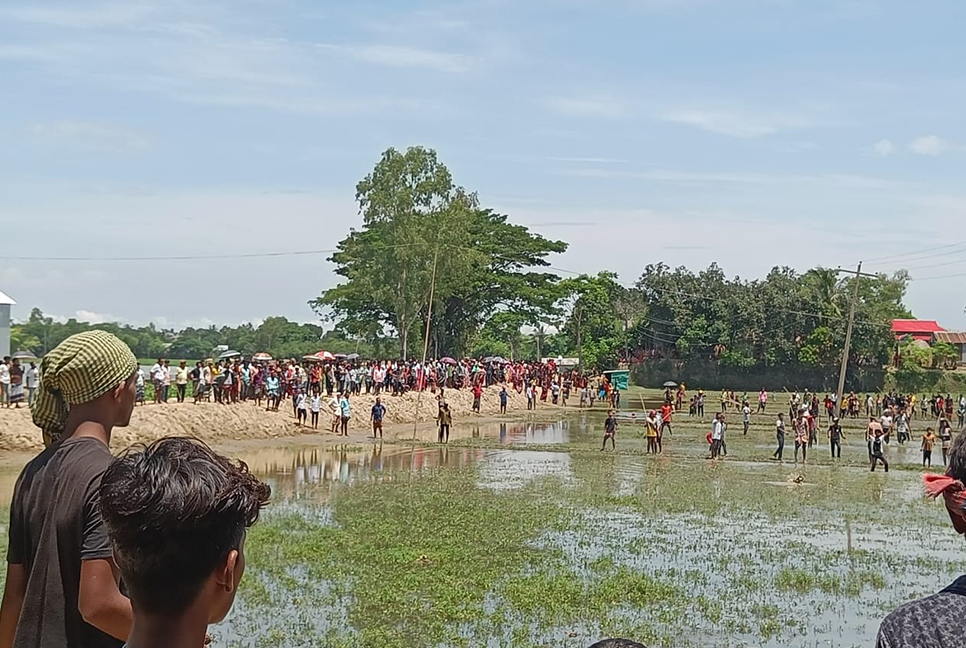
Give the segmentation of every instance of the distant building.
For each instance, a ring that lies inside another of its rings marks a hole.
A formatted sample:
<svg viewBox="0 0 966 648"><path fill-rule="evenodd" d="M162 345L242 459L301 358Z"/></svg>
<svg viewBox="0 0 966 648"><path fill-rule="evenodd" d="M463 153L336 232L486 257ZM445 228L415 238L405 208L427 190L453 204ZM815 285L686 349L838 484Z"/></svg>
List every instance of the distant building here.
<svg viewBox="0 0 966 648"><path fill-rule="evenodd" d="M958 351L958 364L966 364L966 332L936 331L932 336L932 342L946 342L955 346Z"/></svg>
<svg viewBox="0 0 966 648"><path fill-rule="evenodd" d="M921 320L897 319L892 321L892 330L897 340L907 337L929 343L932 339L934 333L946 331L936 321L930 320Z"/></svg>
<svg viewBox="0 0 966 648"><path fill-rule="evenodd" d="M0 292L0 358L9 356L11 352L10 345L11 306L17 304L14 300L2 292Z"/></svg>

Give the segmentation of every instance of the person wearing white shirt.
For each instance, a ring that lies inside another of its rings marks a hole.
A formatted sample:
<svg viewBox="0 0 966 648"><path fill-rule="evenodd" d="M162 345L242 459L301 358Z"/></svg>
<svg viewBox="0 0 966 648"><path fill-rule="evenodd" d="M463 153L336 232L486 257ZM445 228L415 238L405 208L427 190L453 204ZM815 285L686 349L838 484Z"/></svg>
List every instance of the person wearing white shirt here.
<svg viewBox="0 0 966 648"><path fill-rule="evenodd" d="M723 414L717 413L712 424L711 440L712 438L711 451L711 459L717 459L722 452L722 446L724 441L725 425L723 418Z"/></svg>
<svg viewBox="0 0 966 648"><path fill-rule="evenodd" d="M887 412L882 415L880 419L880 423L882 428L883 435L882 436L886 443L890 441L891 430L893 426L893 417Z"/></svg>
<svg viewBox="0 0 966 648"><path fill-rule="evenodd" d="M3 358L0 362L0 404L7 408L10 408L10 389L11 381L9 363L9 358Z"/></svg>
<svg viewBox="0 0 966 648"><path fill-rule="evenodd" d="M157 362L152 367L150 371L150 378L154 387L154 400L156 404L160 404L162 399L162 393L166 371L163 364L164 360L159 358Z"/></svg>
<svg viewBox="0 0 966 648"><path fill-rule="evenodd" d="M35 363L31 361L29 369L25 372L25 384L28 394L28 406L32 403L35 393L39 386L39 370Z"/></svg>

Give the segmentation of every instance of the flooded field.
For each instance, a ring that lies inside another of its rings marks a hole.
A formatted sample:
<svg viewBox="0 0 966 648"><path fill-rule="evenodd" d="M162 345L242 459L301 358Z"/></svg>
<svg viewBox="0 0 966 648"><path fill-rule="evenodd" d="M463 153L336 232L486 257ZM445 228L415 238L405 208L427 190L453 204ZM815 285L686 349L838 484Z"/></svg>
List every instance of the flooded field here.
<svg viewBox="0 0 966 648"><path fill-rule="evenodd" d="M855 466L796 466L732 460L715 465L702 459L700 448L658 458L642 456L636 439L617 444L619 453L599 453L593 421L574 419L548 424L519 424L479 432L479 444L444 447L344 447L251 458L254 467L271 480L278 499L249 540L251 570L231 621L215 631L218 646L586 646L603 636L628 636L654 646L871 646L881 617L905 600L935 592L966 570L966 548L951 530L942 507L922 500L917 470L869 474L857 444ZM764 440L750 436L729 441L732 456L755 453Z"/></svg>
<svg viewBox="0 0 966 648"><path fill-rule="evenodd" d="M630 426L621 427L616 452L599 452L599 419L580 415L559 421L479 425L451 446L367 445L267 447L240 453L274 489L274 501L247 541L248 569L236 607L226 623L212 629L216 647L319 646L423 647L585 647L604 636L628 636L651 646L872 646L880 618L903 601L935 592L966 570L966 547L951 528L941 504L923 502L915 449L890 449L891 473L867 471L864 443L852 437L841 465L830 465L827 451L816 446L807 467L767 462L773 443L766 426L728 438L730 458L715 465L706 460L703 426L679 426L660 457L645 456L642 441Z"/></svg>

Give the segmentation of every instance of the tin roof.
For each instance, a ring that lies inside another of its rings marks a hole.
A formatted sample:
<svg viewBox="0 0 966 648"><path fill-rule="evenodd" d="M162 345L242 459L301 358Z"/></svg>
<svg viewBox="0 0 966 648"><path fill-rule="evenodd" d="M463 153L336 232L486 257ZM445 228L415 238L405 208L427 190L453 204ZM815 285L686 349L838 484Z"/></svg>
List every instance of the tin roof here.
<svg viewBox="0 0 966 648"><path fill-rule="evenodd" d="M938 331L933 333L933 339L936 341L946 342L957 345L962 345L966 344L966 332Z"/></svg>
<svg viewBox="0 0 966 648"><path fill-rule="evenodd" d="M17 303L13 299L4 293L0 291L0 305L14 305Z"/></svg>

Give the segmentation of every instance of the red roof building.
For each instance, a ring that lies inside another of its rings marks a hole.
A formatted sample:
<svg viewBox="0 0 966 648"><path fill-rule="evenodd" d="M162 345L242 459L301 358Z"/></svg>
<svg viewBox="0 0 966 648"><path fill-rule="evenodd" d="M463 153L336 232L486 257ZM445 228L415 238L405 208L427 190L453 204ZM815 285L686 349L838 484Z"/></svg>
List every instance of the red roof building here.
<svg viewBox="0 0 966 648"><path fill-rule="evenodd" d="M921 341L931 342L933 333L944 331L946 330L935 321L931 320L920 320L898 319L892 321L892 330L897 340L908 336Z"/></svg>

